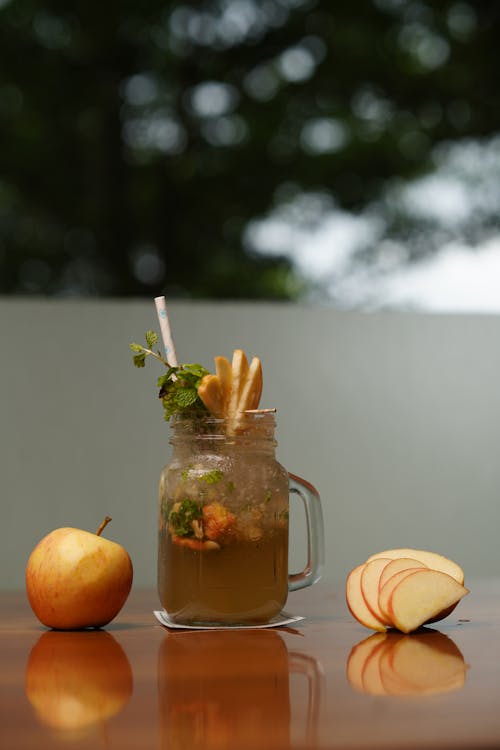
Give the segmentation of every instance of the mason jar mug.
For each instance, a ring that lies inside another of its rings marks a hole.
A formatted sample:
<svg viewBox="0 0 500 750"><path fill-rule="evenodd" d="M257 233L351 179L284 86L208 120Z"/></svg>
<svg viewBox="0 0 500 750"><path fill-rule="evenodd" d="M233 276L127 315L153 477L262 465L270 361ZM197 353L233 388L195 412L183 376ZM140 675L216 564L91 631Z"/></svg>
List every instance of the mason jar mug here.
<svg viewBox="0 0 500 750"><path fill-rule="evenodd" d="M161 604L172 621L187 625L229 625L267 623L281 611L287 599L288 591L311 585L319 579L324 559L323 526L320 498L314 487L303 479L288 473L276 459L275 416L272 412L240 414L237 425L211 417L188 419L176 418L172 423L172 461L162 470L159 492L158 590ZM290 494L297 494L303 502L306 515L308 563L303 571L288 575L289 504Z"/></svg>

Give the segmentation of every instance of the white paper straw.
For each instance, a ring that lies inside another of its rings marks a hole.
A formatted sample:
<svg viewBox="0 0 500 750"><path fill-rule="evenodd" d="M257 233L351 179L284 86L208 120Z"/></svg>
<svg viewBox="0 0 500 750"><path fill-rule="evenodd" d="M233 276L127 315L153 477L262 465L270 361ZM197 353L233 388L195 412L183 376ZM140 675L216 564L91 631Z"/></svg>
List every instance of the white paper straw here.
<svg viewBox="0 0 500 750"><path fill-rule="evenodd" d="M167 361L170 366L177 366L178 364L175 348L172 336L170 324L168 316L165 298L164 296L154 298L155 303L166 357Z"/></svg>

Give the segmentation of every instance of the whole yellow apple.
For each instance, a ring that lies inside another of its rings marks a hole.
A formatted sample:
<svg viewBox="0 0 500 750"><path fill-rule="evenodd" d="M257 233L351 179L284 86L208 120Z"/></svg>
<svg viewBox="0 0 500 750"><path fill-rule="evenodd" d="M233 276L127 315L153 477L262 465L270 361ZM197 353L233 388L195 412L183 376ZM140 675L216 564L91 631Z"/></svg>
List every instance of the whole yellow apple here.
<svg viewBox="0 0 500 750"><path fill-rule="evenodd" d="M40 722L55 729L74 732L100 723L118 713L124 706L132 694L133 684L132 670L125 652L110 633L102 631L82 632L60 632L50 631L43 634L31 651L26 670L25 688L26 694Z"/></svg>
<svg viewBox="0 0 500 750"><path fill-rule="evenodd" d="M95 534L71 527L56 529L43 538L31 553L26 568L26 588L29 601L36 616L47 627L64 630L72 630L90 627L98 628L107 624L116 616L126 601L132 584L133 568L129 555L122 546L101 536L102 530L111 519L107 516Z"/></svg>

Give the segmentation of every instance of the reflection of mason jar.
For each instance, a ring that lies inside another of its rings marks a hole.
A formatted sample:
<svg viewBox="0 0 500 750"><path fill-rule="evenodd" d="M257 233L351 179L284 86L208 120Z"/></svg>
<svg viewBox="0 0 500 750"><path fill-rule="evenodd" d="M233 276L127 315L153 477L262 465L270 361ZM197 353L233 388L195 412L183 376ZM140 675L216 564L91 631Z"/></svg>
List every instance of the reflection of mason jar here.
<svg viewBox="0 0 500 750"><path fill-rule="evenodd" d="M290 747L289 657L285 643L279 634L272 630L180 632L166 634L160 648L158 666L158 682L161 729L161 750L199 750L256 748L264 726L269 745L284 750Z"/></svg>
<svg viewBox="0 0 500 750"><path fill-rule="evenodd" d="M175 420L172 425L173 459L161 474L159 500L158 590L161 603L172 619L184 624L267 622L283 608L289 588L288 565L288 513L290 488L302 496L309 519L309 548L313 556L304 572L294 576L290 588L299 588L317 581L322 560L322 523L319 497L312 487L298 478L292 479L275 458L274 413L241 414L236 428L220 419Z"/></svg>
<svg viewBox="0 0 500 750"><path fill-rule="evenodd" d="M321 664L309 655L296 651L289 651L283 635L277 629L250 629L217 631L167 631L159 648L157 671L161 741L159 750L258 750L265 735L266 746L287 750L292 747L316 747L320 705L324 688Z"/></svg>

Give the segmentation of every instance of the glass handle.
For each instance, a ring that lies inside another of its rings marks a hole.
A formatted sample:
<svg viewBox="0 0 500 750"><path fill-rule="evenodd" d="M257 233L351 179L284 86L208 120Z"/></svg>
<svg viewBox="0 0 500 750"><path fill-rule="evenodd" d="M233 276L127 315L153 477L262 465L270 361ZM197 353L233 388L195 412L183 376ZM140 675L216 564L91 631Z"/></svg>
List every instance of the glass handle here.
<svg viewBox="0 0 500 750"><path fill-rule="evenodd" d="M297 476L289 473L289 493L298 495L303 503L306 517L307 531L307 564L303 571L288 575L288 587L291 592L311 585L320 579L324 563L324 531L322 510L320 497L318 492L312 484Z"/></svg>
<svg viewBox="0 0 500 750"><path fill-rule="evenodd" d="M313 657L299 652L293 651L289 653L290 677L297 675L301 675L305 677L307 681L307 717L305 727L306 732L305 743L305 747L318 747L318 734L320 710L325 691L325 675L322 663Z"/></svg>

